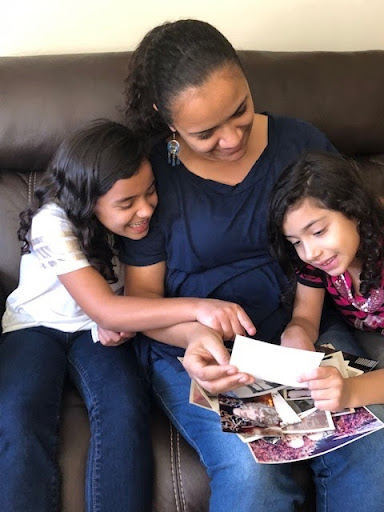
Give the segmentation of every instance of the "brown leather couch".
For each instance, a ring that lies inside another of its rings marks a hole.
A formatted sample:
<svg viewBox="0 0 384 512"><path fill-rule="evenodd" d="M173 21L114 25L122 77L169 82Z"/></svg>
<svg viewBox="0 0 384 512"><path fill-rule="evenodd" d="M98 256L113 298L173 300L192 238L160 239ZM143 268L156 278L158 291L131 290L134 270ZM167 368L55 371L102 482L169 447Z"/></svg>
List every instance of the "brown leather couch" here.
<svg viewBox="0 0 384 512"><path fill-rule="evenodd" d="M65 135L90 119L104 117L122 120L122 98L123 84L130 52L121 53L0 58L0 314L2 314L6 296L17 286L19 259L19 246L16 236L19 211L26 206L34 187L54 150ZM310 121L322 129L341 152L355 156L361 167L375 177L384 172L384 51L349 52L345 53L317 52L297 53L245 51L240 53L249 79L256 111L266 111L298 117ZM153 434L155 461L154 498L153 510L160 512L203 512L208 510L209 484L208 479L196 455L155 406L153 416ZM63 510L70 512L84 511L84 471L89 435L86 412L78 394L68 387L64 398L62 428L61 464L63 473ZM372 356L381 359L381 346L364 336L364 341ZM301 467L300 479L310 475ZM306 510L313 511L313 503L306 504Z"/></svg>

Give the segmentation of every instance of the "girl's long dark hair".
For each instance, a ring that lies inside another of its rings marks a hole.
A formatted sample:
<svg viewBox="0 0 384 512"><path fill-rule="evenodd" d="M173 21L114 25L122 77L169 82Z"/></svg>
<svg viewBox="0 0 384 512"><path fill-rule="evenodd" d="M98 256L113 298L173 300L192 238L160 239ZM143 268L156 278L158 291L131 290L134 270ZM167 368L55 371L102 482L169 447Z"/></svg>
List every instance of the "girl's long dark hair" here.
<svg viewBox="0 0 384 512"><path fill-rule="evenodd" d="M50 162L41 184L35 191L30 207L20 214L19 240L23 242L22 254L29 252L28 234L30 230L33 217L42 206L51 202L58 204L65 212L73 226L74 232L78 239L82 250L90 263L94 267L110 282L116 281L112 263L113 245L110 232L99 221L93 212L98 198L107 193L117 180L130 178L138 172L140 166L148 154L146 145L141 137L136 135L126 127L116 122L105 120L99 120L78 131L64 140Z"/></svg>
<svg viewBox="0 0 384 512"><path fill-rule="evenodd" d="M353 161L336 154L317 152L311 152L305 153L282 173L272 192L269 210L269 220L268 225L270 248L273 255L278 261L289 278L292 292L296 282L296 273L306 265L299 258L293 245L287 241L283 233L283 225L287 212L298 205L306 198L314 199L320 207L342 213L346 218L357 220L357 227L360 238L360 243L357 255L362 265L360 277L360 292L366 297L372 289L378 289L381 285L384 262L384 211L378 196L366 187L361 173Z"/></svg>
<svg viewBox="0 0 384 512"><path fill-rule="evenodd" d="M125 111L127 124L136 131L141 130L152 136L169 131L168 125L172 123L172 108L175 98L187 88L202 85L213 72L229 64L233 64L242 69L238 55L230 43L216 28L205 22L192 19L187 19L174 22L167 22L149 31L135 50L129 63L129 72L125 82ZM159 111L153 108L154 103Z"/></svg>

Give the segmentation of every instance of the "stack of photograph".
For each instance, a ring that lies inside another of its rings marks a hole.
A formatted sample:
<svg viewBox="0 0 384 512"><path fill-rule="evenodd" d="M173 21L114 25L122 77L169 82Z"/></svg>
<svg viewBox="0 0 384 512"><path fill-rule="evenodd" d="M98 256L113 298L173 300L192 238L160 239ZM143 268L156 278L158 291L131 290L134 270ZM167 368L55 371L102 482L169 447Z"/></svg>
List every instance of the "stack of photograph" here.
<svg viewBox="0 0 384 512"><path fill-rule="evenodd" d="M260 463L282 463L302 460L318 456L357 440L383 427L384 425L376 416L365 407L331 412L316 409L309 389L305 388L287 386L262 380L257 380L254 384L238 388L228 393L215 395L210 394L194 381L191 381L190 404L208 409L218 414L222 429L225 433L238 435L244 443L247 443L256 461ZM319 348L325 355L320 365L331 365L337 367L345 379L371 370L377 365L377 361L356 356L335 350L329 345L324 345Z"/></svg>

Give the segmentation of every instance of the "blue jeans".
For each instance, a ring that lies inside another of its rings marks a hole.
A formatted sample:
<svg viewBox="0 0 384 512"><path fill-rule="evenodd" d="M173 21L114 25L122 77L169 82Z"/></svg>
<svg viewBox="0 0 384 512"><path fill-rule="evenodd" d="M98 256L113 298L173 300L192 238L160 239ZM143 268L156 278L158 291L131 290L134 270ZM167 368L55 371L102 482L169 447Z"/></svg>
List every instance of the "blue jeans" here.
<svg viewBox="0 0 384 512"><path fill-rule="evenodd" d="M269 465L256 463L252 456L248 447L235 435L222 432L217 414L189 404L190 378L180 365L180 371L167 360L153 353L150 358L153 388L156 398L171 420L183 436L196 450L209 475L211 489L210 512L221 512L225 510L238 510L242 512L291 512L304 502L305 492L298 484L292 474L293 463ZM384 429L335 451L308 461L313 473L313 477L316 488L317 512L339 512L344 509L353 512L382 512L384 499ZM339 339L343 349L355 354L354 349L358 349L354 339L344 325L336 321L330 323L322 341L331 342L337 347ZM377 406L374 412L384 420L383 407Z"/></svg>
<svg viewBox="0 0 384 512"><path fill-rule="evenodd" d="M131 342L113 348L93 343L89 330L71 334L43 327L20 330L2 335L0 342L0 510L16 512L52 512L60 509L60 478L57 457L61 402L65 378L67 374L80 392L87 407L90 422L91 438L87 464L86 485L86 512L133 512L150 510L152 481L152 460L149 427L149 400L146 388L140 377L134 349Z"/></svg>

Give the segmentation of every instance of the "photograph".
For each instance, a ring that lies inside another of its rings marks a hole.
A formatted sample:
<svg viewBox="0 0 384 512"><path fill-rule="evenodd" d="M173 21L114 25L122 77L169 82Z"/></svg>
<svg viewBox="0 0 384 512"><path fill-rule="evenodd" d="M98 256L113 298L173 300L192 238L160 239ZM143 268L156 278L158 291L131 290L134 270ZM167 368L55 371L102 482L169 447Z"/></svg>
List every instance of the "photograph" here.
<svg viewBox="0 0 384 512"><path fill-rule="evenodd" d="M257 440L249 443L249 447L257 463L267 463L272 464L296 461L308 459L316 456L321 455L355 441L384 427L383 423L365 407L361 407L356 409L355 413L341 416L334 418L334 425L335 429L332 431L314 432L303 435L294 432L282 436L277 440L272 443L268 442L264 439Z"/></svg>
<svg viewBox="0 0 384 512"><path fill-rule="evenodd" d="M286 400L287 402L290 406L301 419L315 411L316 409L314 405L314 400L311 398L303 398L301 399L288 399Z"/></svg>
<svg viewBox="0 0 384 512"><path fill-rule="evenodd" d="M212 410L213 410L211 404L205 395L202 391L201 387L193 380L191 380L189 403L205 409Z"/></svg>
<svg viewBox="0 0 384 512"><path fill-rule="evenodd" d="M311 399L311 391L307 388L287 387L282 390L282 395L285 400L294 399L307 399L307 398Z"/></svg>
<svg viewBox="0 0 384 512"><path fill-rule="evenodd" d="M271 394L267 394L256 397L241 399L219 393L218 398L221 424L223 432L244 433L249 433L252 429L252 435L278 435L281 431L281 419L275 408L273 398Z"/></svg>

